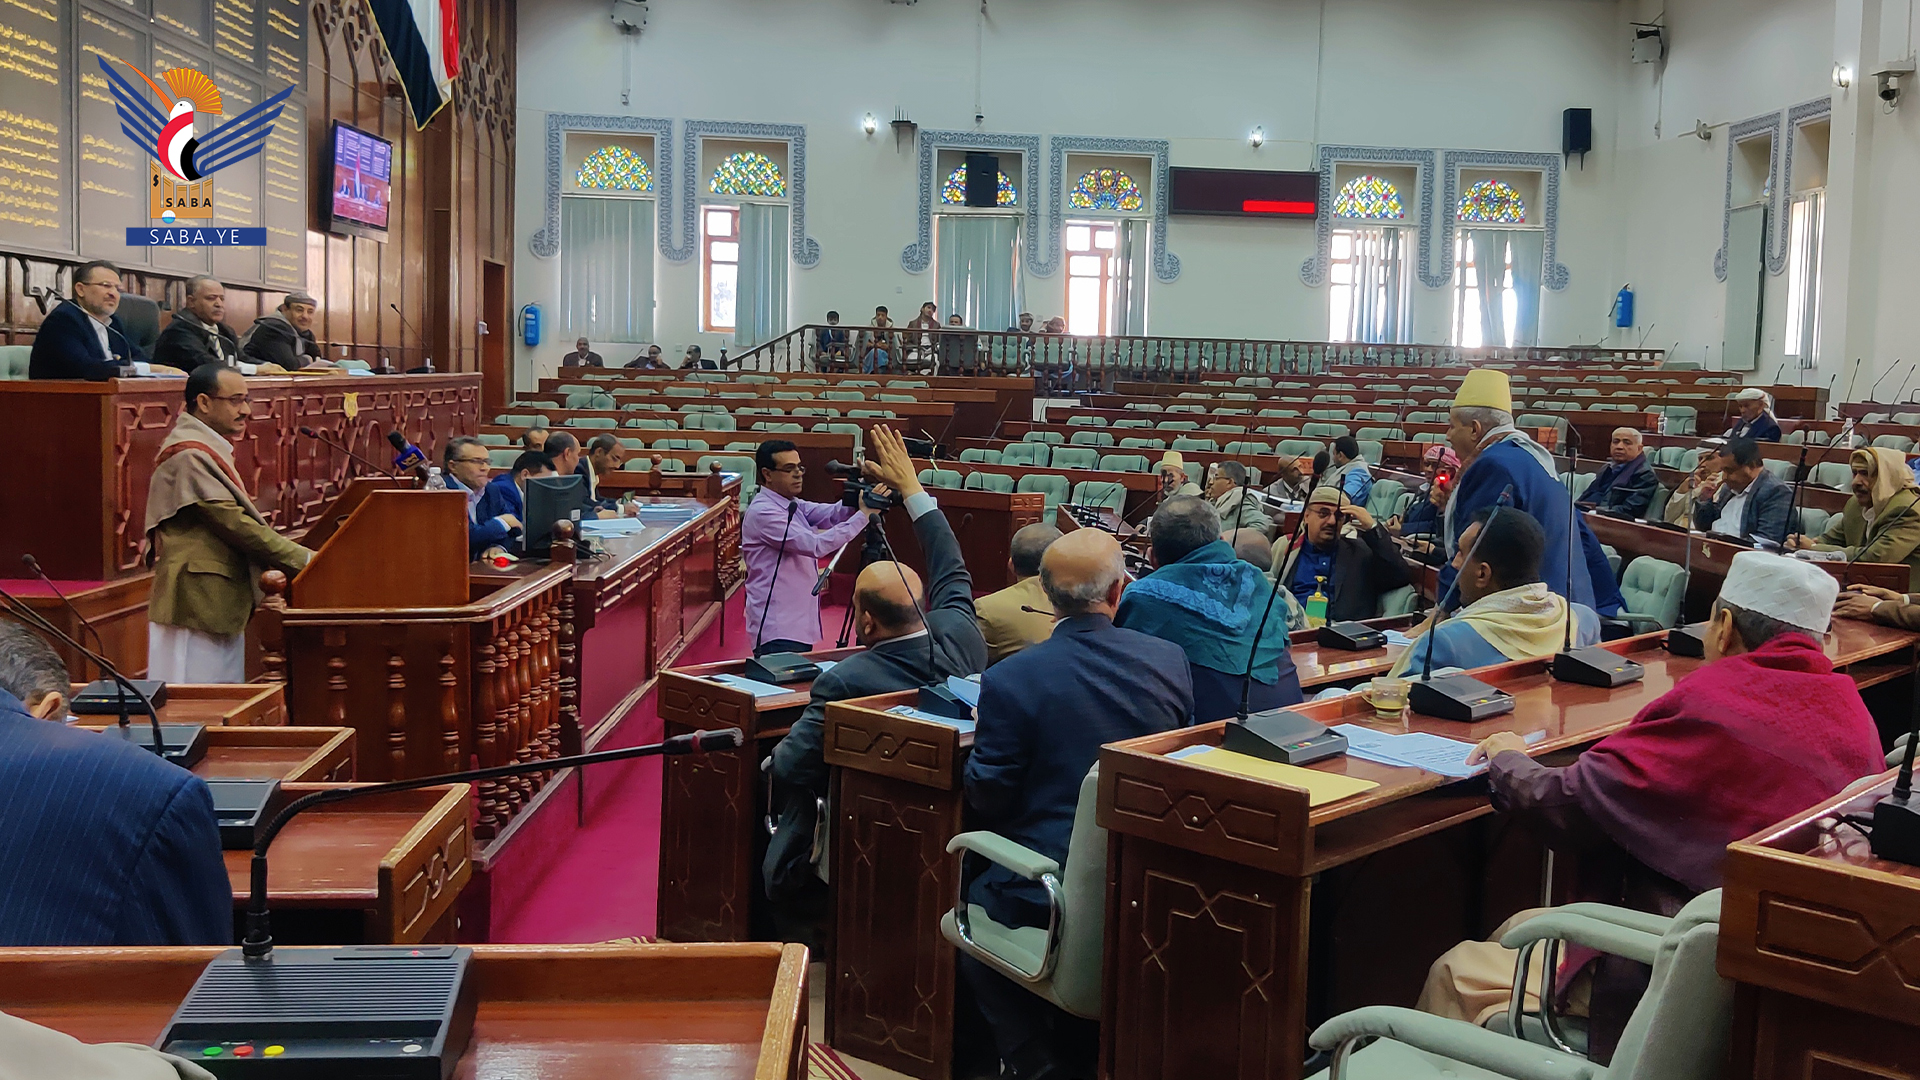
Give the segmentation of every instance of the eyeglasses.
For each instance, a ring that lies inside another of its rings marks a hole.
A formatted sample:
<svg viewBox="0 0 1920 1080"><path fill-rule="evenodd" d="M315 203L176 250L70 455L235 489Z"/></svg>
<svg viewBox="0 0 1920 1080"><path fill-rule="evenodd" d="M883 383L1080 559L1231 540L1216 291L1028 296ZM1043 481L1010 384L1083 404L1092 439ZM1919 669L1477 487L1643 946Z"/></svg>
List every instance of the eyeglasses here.
<svg viewBox="0 0 1920 1080"><path fill-rule="evenodd" d="M215 395L208 395L212 401L216 401L225 402L236 406L250 403L250 396L246 393L242 393L237 395L229 395L225 396Z"/></svg>
<svg viewBox="0 0 1920 1080"><path fill-rule="evenodd" d="M490 464L491 460L490 457L458 457L451 460L450 463L455 465L464 464Z"/></svg>
<svg viewBox="0 0 1920 1080"><path fill-rule="evenodd" d="M107 281L98 281L76 282L74 283L77 288L83 286L108 288L118 291L121 287L121 282L109 280Z"/></svg>
<svg viewBox="0 0 1920 1080"><path fill-rule="evenodd" d="M799 475L805 473L805 466L798 463L793 463L785 465L777 466L773 467L771 471L790 474L791 475Z"/></svg>

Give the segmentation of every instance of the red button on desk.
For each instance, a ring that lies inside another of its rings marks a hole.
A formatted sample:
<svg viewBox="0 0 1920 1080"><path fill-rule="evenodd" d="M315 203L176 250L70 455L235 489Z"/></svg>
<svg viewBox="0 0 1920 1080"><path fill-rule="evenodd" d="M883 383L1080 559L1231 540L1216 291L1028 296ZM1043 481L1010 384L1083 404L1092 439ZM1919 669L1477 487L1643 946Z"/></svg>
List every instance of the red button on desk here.
<svg viewBox="0 0 1920 1080"><path fill-rule="evenodd" d="M249 1056L253 1053L253 1046L244 1044L233 1048L232 1053L236 1056L242 1057Z"/></svg>

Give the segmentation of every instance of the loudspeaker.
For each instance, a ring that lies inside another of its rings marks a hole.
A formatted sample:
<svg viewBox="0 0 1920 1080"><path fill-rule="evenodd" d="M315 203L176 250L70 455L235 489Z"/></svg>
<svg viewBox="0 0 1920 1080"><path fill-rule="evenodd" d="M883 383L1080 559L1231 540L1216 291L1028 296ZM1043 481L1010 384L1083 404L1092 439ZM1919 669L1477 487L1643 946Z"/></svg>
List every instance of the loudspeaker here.
<svg viewBox="0 0 1920 1080"><path fill-rule="evenodd" d="M966 156L966 184L964 205L968 207L993 207L997 205L998 182L999 171L997 155L969 152Z"/></svg>
<svg viewBox="0 0 1920 1080"><path fill-rule="evenodd" d="M1563 111L1563 156L1582 155L1584 165L1584 155L1592 149L1592 110L1588 108L1569 108Z"/></svg>

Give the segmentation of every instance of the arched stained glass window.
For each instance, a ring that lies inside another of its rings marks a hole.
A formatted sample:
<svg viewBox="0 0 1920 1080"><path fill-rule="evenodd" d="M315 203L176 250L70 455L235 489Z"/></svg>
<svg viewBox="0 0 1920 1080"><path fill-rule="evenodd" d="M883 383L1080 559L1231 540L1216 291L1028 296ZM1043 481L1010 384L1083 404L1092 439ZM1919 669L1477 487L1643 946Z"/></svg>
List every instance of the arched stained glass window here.
<svg viewBox="0 0 1920 1080"><path fill-rule="evenodd" d="M1397 188L1392 182L1373 174L1365 174L1354 178L1342 186L1334 201L1333 213L1335 217L1346 218L1403 220L1406 214Z"/></svg>
<svg viewBox="0 0 1920 1080"><path fill-rule="evenodd" d="M942 187L940 201L947 205L964 205L967 176L967 165L963 162L949 173ZM997 173L996 206L1012 206L1017 203L1018 191L1004 171Z"/></svg>
<svg viewBox="0 0 1920 1080"><path fill-rule="evenodd" d="M607 145L590 153L577 171L576 180L577 186L583 189L634 192L651 192L653 188L653 176L646 160L625 147L617 145Z"/></svg>
<svg viewBox="0 0 1920 1080"><path fill-rule="evenodd" d="M777 164L765 155L755 152L738 152L726 157L715 170L709 184L710 192L717 195L779 197L786 197L786 182Z"/></svg>
<svg viewBox="0 0 1920 1080"><path fill-rule="evenodd" d="M1458 202L1456 216L1462 222L1520 224L1526 222L1526 208L1523 198L1513 187L1502 181L1490 179L1477 182L1470 186Z"/></svg>
<svg viewBox="0 0 1920 1080"><path fill-rule="evenodd" d="M1109 168L1092 169L1082 175L1068 197L1069 208L1087 210L1124 211L1128 212L1140 210L1144 204L1144 197L1137 183L1125 171Z"/></svg>

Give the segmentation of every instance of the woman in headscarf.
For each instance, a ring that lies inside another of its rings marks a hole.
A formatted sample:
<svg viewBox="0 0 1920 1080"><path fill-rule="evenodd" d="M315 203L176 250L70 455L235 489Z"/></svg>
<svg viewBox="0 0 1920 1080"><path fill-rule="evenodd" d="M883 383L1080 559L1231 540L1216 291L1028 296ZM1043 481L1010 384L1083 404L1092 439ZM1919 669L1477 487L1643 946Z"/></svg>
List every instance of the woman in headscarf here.
<svg viewBox="0 0 1920 1080"><path fill-rule="evenodd" d="M1871 447L1853 450L1850 459L1852 497L1841 514L1832 518L1821 536L1813 540L1799 534L1788 538L1788 548L1843 552L1848 560L1872 563L1907 563L1910 568L1910 589L1920 590L1920 505L1920 488L1900 451Z"/></svg>

